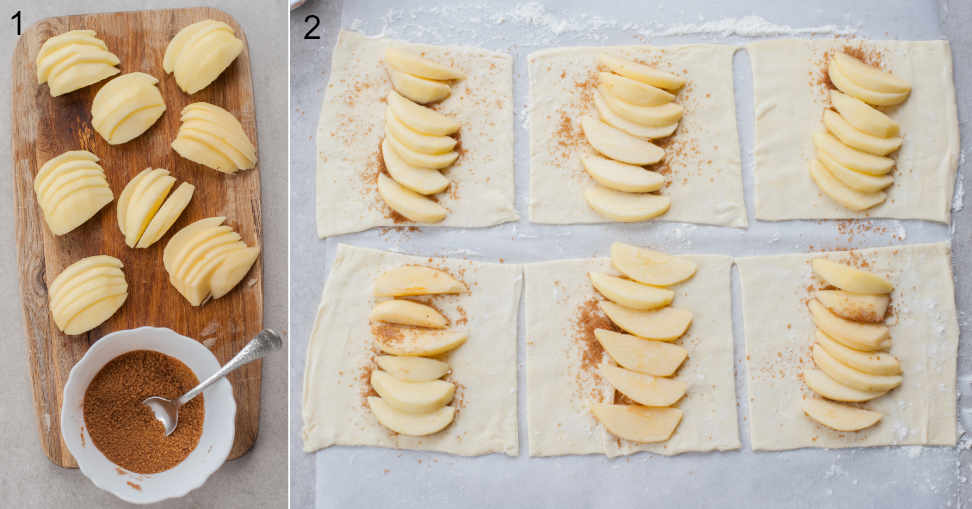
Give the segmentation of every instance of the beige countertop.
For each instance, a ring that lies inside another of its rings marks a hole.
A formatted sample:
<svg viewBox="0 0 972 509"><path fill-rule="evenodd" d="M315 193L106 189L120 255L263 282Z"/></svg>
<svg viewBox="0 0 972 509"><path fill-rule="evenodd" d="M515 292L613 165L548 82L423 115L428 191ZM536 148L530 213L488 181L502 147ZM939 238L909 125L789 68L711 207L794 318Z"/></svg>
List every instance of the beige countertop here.
<svg viewBox="0 0 972 509"><path fill-rule="evenodd" d="M28 373L17 266L10 161L10 63L17 38L12 36L13 22L7 19L20 8L24 30L41 19L62 15L142 9L208 6L223 9L235 18L247 33L252 64L262 173L264 284L264 324L281 332L287 332L287 240L287 117L287 35L288 9L286 0L263 1L258 9L234 0L213 0L206 2L151 0L50 0L43 2L7 2L0 14L5 21L0 29L0 156L4 169L0 174L0 247L0 271L7 283L0 286L0 323L5 324L4 355L0 356L0 435L4 443L0 472L0 493L5 507L127 507L123 502L94 486L76 469L64 469L49 462L40 448ZM260 434L253 449L239 459L228 462L209 479L205 485L181 499L164 502L159 507L285 507L287 492L287 350L264 360Z"/></svg>

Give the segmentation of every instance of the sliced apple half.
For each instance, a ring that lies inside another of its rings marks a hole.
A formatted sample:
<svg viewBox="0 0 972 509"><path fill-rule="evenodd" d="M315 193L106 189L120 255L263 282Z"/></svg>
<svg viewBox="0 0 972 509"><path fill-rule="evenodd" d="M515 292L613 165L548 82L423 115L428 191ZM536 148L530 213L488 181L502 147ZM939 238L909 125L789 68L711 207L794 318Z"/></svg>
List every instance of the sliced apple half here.
<svg viewBox="0 0 972 509"><path fill-rule="evenodd" d="M411 101L392 90L387 97L388 105L392 110L395 116L405 125L415 131L429 135L448 135L457 132L460 127L459 123L453 119L441 113Z"/></svg>
<svg viewBox="0 0 972 509"><path fill-rule="evenodd" d="M36 58L36 71L39 84L48 83L50 95L56 97L88 86L118 73L117 65L120 61L117 56L108 50L106 44L96 37L96 32L92 30L73 30L48 38L41 47Z"/></svg>
<svg viewBox="0 0 972 509"><path fill-rule="evenodd" d="M455 384L439 380L420 382L408 382L399 380L384 371L374 370L371 375L370 381L372 386L382 399L390 406L399 411L414 414L422 414L432 412L446 405L452 400L455 390Z"/></svg>
<svg viewBox="0 0 972 509"><path fill-rule="evenodd" d="M824 333L848 347L858 350L868 352L886 349L889 345L889 330L885 325L860 323L844 319L834 314L818 301L814 299L809 302L808 306L814 324Z"/></svg>
<svg viewBox="0 0 972 509"><path fill-rule="evenodd" d="M458 141L451 136L437 135L427 135L413 130L406 126L394 113L391 108L385 108L385 130L404 145L417 152L429 154L442 154L452 151Z"/></svg>
<svg viewBox="0 0 972 509"><path fill-rule="evenodd" d="M687 357L687 350L681 346L665 342L648 340L635 336L602 329L595 329L594 333L596 338L618 365L630 370L656 376L669 376L675 373Z"/></svg>
<svg viewBox="0 0 972 509"><path fill-rule="evenodd" d="M452 350L462 345L468 339L468 332L459 330L418 329L388 325L377 332L376 339L381 350L388 354L402 356L420 356L424 357L438 355Z"/></svg>
<svg viewBox="0 0 972 509"><path fill-rule="evenodd" d="M260 247L246 247L223 256L220 265L212 273L209 283L211 296L214 300L220 298L234 288L245 276L256 261L260 251Z"/></svg>
<svg viewBox="0 0 972 509"><path fill-rule="evenodd" d="M858 191L846 185L838 179L823 166L818 159L814 159L809 166L809 174L822 193L842 206L855 211L863 211L881 204L885 201L887 196L885 192L881 191L869 193Z"/></svg>
<svg viewBox="0 0 972 509"><path fill-rule="evenodd" d="M610 109L622 118L642 126L659 127L667 126L677 122L682 118L685 109L676 102L670 102L655 106L639 106L628 103L611 95L607 90L600 89L601 94Z"/></svg>
<svg viewBox="0 0 972 509"><path fill-rule="evenodd" d="M870 135L883 138L897 137L900 132L900 125L889 117L889 116L857 98L847 95L833 89L830 94L831 102L834 107L841 116L857 129Z"/></svg>
<svg viewBox="0 0 972 509"><path fill-rule="evenodd" d="M176 222L191 200L195 187L187 182L182 182L158 210L144 231L135 247L142 248L149 247L159 240L172 226Z"/></svg>
<svg viewBox="0 0 972 509"><path fill-rule="evenodd" d="M847 146L873 155L884 156L899 149L903 140L899 137L884 138L873 136L857 129L834 110L825 110L823 118L823 122L826 128L836 137Z"/></svg>
<svg viewBox="0 0 972 509"><path fill-rule="evenodd" d="M157 168L139 180L135 187L128 205L128 210L125 214L126 220L126 225L123 231L125 242L129 247L135 247L149 223L163 203L176 180L168 171Z"/></svg>
<svg viewBox="0 0 972 509"><path fill-rule="evenodd" d="M396 91L405 97L417 103L424 104L440 101L448 97L451 93L451 89L449 85L440 81L432 80L415 76L392 68L389 71L389 76Z"/></svg>
<svg viewBox="0 0 972 509"><path fill-rule="evenodd" d="M601 375L617 390L635 402L648 407L664 407L671 406L683 397L687 390L687 384L683 381L649 375L632 371L615 366L606 365L601 368Z"/></svg>
<svg viewBox="0 0 972 509"><path fill-rule="evenodd" d="M899 360L888 352L864 352L850 348L828 336L818 329L816 335L816 343L834 358L849 367L864 373L876 375L898 375L902 373Z"/></svg>
<svg viewBox="0 0 972 509"><path fill-rule="evenodd" d="M826 307L835 314L843 318L854 321L876 323L883 321L891 298L887 295L879 295L857 294L839 290L822 290L815 292L815 297Z"/></svg>
<svg viewBox="0 0 972 509"><path fill-rule="evenodd" d="M70 265L61 271L50 284L49 289L49 295L54 296L59 292L69 287L68 283L75 279L77 276L90 270L102 267L112 267L120 269L124 266L121 261L114 257L106 255L97 255L84 258Z"/></svg>
<svg viewBox="0 0 972 509"><path fill-rule="evenodd" d="M832 62L846 76L856 84L873 91L887 93L908 93L912 89L910 84L888 72L867 64L849 55L842 53L836 53L832 58Z"/></svg>
<svg viewBox="0 0 972 509"><path fill-rule="evenodd" d="M685 333L692 321L692 313L687 310L669 307L648 311L633 310L608 301L599 302L599 307L615 325L627 332L642 338L663 341L675 341Z"/></svg>
<svg viewBox="0 0 972 509"><path fill-rule="evenodd" d="M824 350L818 343L812 346L813 359L819 368L840 384L862 391L873 392L889 391L900 385L903 379L901 375L876 375L860 372L840 362Z"/></svg>
<svg viewBox="0 0 972 509"><path fill-rule="evenodd" d="M644 126L630 121L623 118L613 111L608 105L601 92L596 89L593 92L593 100L600 119L605 123L636 137L648 140L662 138L669 136L678 128L678 121L665 126Z"/></svg>
<svg viewBox="0 0 972 509"><path fill-rule="evenodd" d="M383 322L440 329L445 329L449 321L433 307L420 303L403 299L393 299L376 304L371 313L370 319Z"/></svg>
<svg viewBox="0 0 972 509"><path fill-rule="evenodd" d="M647 170L640 166L631 165L594 155L589 155L582 158L583 165L588 174L598 183L607 188L632 193L640 193L657 191L663 187L665 182L664 176L656 172Z"/></svg>
<svg viewBox="0 0 972 509"><path fill-rule="evenodd" d="M664 307L670 304L674 297L674 292L663 288L658 288L621 278L601 273L589 272L588 275L595 289L610 300L625 307L638 310L650 310Z"/></svg>
<svg viewBox="0 0 972 509"><path fill-rule="evenodd" d="M451 406L445 406L430 413L422 414L412 414L396 410L380 398L381 397L367 397L368 404L380 424L397 433L409 436L424 436L436 433L447 427L454 420L455 408Z"/></svg>
<svg viewBox="0 0 972 509"><path fill-rule="evenodd" d="M593 186L585 190L585 200L594 211L608 219L620 222L632 222L643 221L657 217L668 211L671 205L670 197L646 193L628 193L614 190L599 186Z"/></svg>
<svg viewBox="0 0 972 509"><path fill-rule="evenodd" d="M683 412L676 408L668 408L646 407L638 405L622 405L593 403L591 408L594 416L611 434L623 439L640 443L652 443L665 441L669 439L682 419Z"/></svg>
<svg viewBox="0 0 972 509"><path fill-rule="evenodd" d="M581 126L587 140L598 152L612 159L626 163L639 166L657 163L662 160L665 154L664 150L648 141L632 136L625 132L610 126L593 117L584 117L581 121Z"/></svg>
<svg viewBox="0 0 972 509"><path fill-rule="evenodd" d="M836 63L836 59L832 59L828 67L828 76L836 88L845 93L871 105L886 106L899 104L905 101L909 96L908 92L895 93L889 92L882 92L869 89L857 83L847 76L841 68Z"/></svg>
<svg viewBox="0 0 972 509"><path fill-rule="evenodd" d="M608 72L598 72L599 87L606 93L630 104L638 106L656 106L674 101L675 96L669 92L627 77Z"/></svg>
<svg viewBox="0 0 972 509"><path fill-rule="evenodd" d="M377 365L387 373L399 380L407 382L425 382L439 379L451 370L447 363L434 359L422 357L402 357L383 355L376 358Z"/></svg>
<svg viewBox="0 0 972 509"><path fill-rule="evenodd" d="M873 273L856 268L824 258L814 258L811 263L814 273L829 284L848 292L860 294L890 294L894 288L893 284L885 278Z"/></svg>
<svg viewBox="0 0 972 509"><path fill-rule="evenodd" d="M817 159L831 175L846 186L853 190L860 192L861 196L864 200L858 203L866 204L868 195L884 190L894 182L894 178L890 175L870 175L852 170L842 165L830 157L826 152L818 151L816 154Z"/></svg>
<svg viewBox="0 0 972 509"><path fill-rule="evenodd" d="M374 295L392 297L437 294L455 294L468 292L468 286L444 271L428 267L418 266L403 266L386 271L376 278L374 288Z"/></svg>
<svg viewBox="0 0 972 509"><path fill-rule="evenodd" d="M803 377L804 381L811 390L823 397L832 400L846 402L863 402L872 400L885 394L888 391L879 391L875 392L867 391L863 391L846 386L836 381L820 369L810 369L803 372Z"/></svg>
<svg viewBox="0 0 972 509"><path fill-rule="evenodd" d="M396 152L399 157L407 164L415 167L432 169L436 170L446 168L454 163L458 157L458 152L453 151L441 154L428 154L412 150L407 147L395 138L391 133L387 133L384 139L383 143L388 143Z"/></svg>
<svg viewBox="0 0 972 509"><path fill-rule="evenodd" d="M97 306L104 300L126 294L128 287L123 277L120 278L105 278L99 281L91 281L78 288L85 291L75 296L72 300L51 304L52 315L59 328L67 334L73 335L85 332L107 320L119 308L106 305ZM88 328L69 327L72 321L83 312L88 317L85 321L91 323Z"/></svg>
<svg viewBox="0 0 972 509"><path fill-rule="evenodd" d="M163 59L163 69L168 73L173 73L177 84L186 94L193 94L205 88L219 77L227 69L243 50L244 42L236 37L233 28L221 21L205 20L187 26L178 32L167 47Z"/></svg>
<svg viewBox="0 0 972 509"><path fill-rule="evenodd" d="M77 335L82 334L102 324L116 312L127 300L128 292L120 294L106 297L96 302L75 315L65 326L63 332L68 335Z"/></svg>
<svg viewBox="0 0 972 509"><path fill-rule="evenodd" d="M432 80L454 80L461 79L465 76L460 72L435 62L409 50L397 47L388 47L385 52L385 62L394 69L413 75Z"/></svg>
<svg viewBox="0 0 972 509"><path fill-rule="evenodd" d="M181 229L172 236L167 243L163 251L163 265L166 270L171 273L175 271L176 265L185 255L195 242L197 236L220 226L226 218L220 216L202 219L194 222Z"/></svg>
<svg viewBox="0 0 972 509"><path fill-rule="evenodd" d="M152 76L139 72L133 72L116 77L101 87L93 99L91 109L91 122L96 132L111 145L115 145L125 143L147 131L162 115L166 109L163 97L157 86L158 80Z"/></svg>
<svg viewBox="0 0 972 509"><path fill-rule="evenodd" d="M672 91L680 89L685 83L685 79L664 71L631 60L603 53L598 56L598 63L615 73L652 86Z"/></svg>
<svg viewBox="0 0 972 509"><path fill-rule="evenodd" d="M424 196L408 189L381 172L378 176L378 193L391 209L412 221L422 223L437 223L442 221L448 212L444 207Z"/></svg>
<svg viewBox="0 0 972 509"><path fill-rule="evenodd" d="M610 255L613 266L628 277L641 283L656 286L670 286L688 280L696 273L697 265L694 261L686 258L673 256L656 251L614 241L611 246Z"/></svg>
<svg viewBox="0 0 972 509"><path fill-rule="evenodd" d="M406 188L423 195L429 195L438 193L444 190L450 185L450 181L437 170L413 166L402 159L395 148L393 148L392 137L386 137L381 144L382 154L385 167L393 179Z"/></svg>
<svg viewBox="0 0 972 509"><path fill-rule="evenodd" d="M894 166L894 160L886 157L873 155L853 148L846 145L828 132L822 130L814 133L813 142L817 150L824 152L837 162L853 170L873 175L884 175L890 172Z"/></svg>
<svg viewBox="0 0 972 509"><path fill-rule="evenodd" d="M819 399L805 399L802 404L802 408L805 414L813 420L832 429L845 432L858 431L872 426L878 423L883 416L881 413Z"/></svg>

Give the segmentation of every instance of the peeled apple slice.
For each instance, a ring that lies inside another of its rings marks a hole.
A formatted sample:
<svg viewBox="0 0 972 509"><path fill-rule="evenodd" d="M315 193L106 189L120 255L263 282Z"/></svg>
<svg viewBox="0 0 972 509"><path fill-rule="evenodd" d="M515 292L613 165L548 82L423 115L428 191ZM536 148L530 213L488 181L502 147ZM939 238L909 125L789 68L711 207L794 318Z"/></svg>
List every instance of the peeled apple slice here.
<svg viewBox="0 0 972 509"><path fill-rule="evenodd" d="M598 113L599 118L605 123L638 138L649 140L654 139L663 138L671 135L678 128L678 121L665 126L644 126L630 121L623 118L614 112L608 105L606 100L596 88L593 92L593 100Z"/></svg>
<svg viewBox="0 0 972 509"><path fill-rule="evenodd" d="M675 403L685 395L687 388L687 384L681 381L639 373L614 366L607 365L601 368L601 375L617 390L637 403L650 407L667 407Z"/></svg>
<svg viewBox="0 0 972 509"><path fill-rule="evenodd" d="M404 266L386 271L375 279L374 295L392 297L437 294L451 294L464 293L468 291L468 287L463 283L442 270L419 266Z"/></svg>
<svg viewBox="0 0 972 509"><path fill-rule="evenodd" d="M127 284L125 280L121 260L103 254L82 259L63 269L49 286L49 300L51 312L56 325L61 331L68 335L82 334L100 325L114 314L127 299Z"/></svg>
<svg viewBox="0 0 972 509"><path fill-rule="evenodd" d="M611 433L620 438L640 443L649 443L660 442L668 440L682 419L682 411L676 408L654 408L635 405L621 405L592 403L592 412L596 419Z"/></svg>
<svg viewBox="0 0 972 509"><path fill-rule="evenodd" d="M611 95L607 90L601 90L601 94L610 109L623 118L639 125L655 127L667 126L680 120L684 112L683 107L677 103L673 102L664 103L657 106L639 106L628 103Z"/></svg>
<svg viewBox="0 0 972 509"><path fill-rule="evenodd" d="M823 122L828 131L849 147L878 156L884 156L899 149L902 143L901 137L883 138L873 136L858 130L837 113L831 110L825 110L823 118Z"/></svg>
<svg viewBox="0 0 972 509"><path fill-rule="evenodd" d="M656 376L669 376L675 373L687 357L687 351L684 347L666 342L645 340L636 336L611 331L604 329L595 329L594 333L596 338L616 363L629 370Z"/></svg>
<svg viewBox="0 0 972 509"><path fill-rule="evenodd" d="M814 273L829 284L848 292L860 294L890 294L894 288L893 284L882 276L823 258L814 258L811 263Z"/></svg>
<svg viewBox="0 0 972 509"><path fill-rule="evenodd" d="M407 325L440 329L444 329L448 324L448 320L433 307L413 301L401 299L394 299L379 303L373 309L370 316L371 320Z"/></svg>
<svg viewBox="0 0 972 509"><path fill-rule="evenodd" d="M439 193L444 190L450 185L450 181L437 170L413 166L404 161L393 146L391 140L394 139L390 136L383 140L381 147L385 168L394 180L403 186L419 194L428 195Z"/></svg>
<svg viewBox="0 0 972 509"><path fill-rule="evenodd" d="M38 84L48 83L49 90L52 97L56 97L90 85L119 73L116 65L120 62L118 57L108 50L104 42L96 37L96 32L92 30L73 30L47 39L41 47L36 58L36 65Z"/></svg>
<svg viewBox="0 0 972 509"><path fill-rule="evenodd" d="M406 188L380 172L378 176L378 193L391 209L412 221L422 223L437 223L443 220L448 212L444 207L424 196Z"/></svg>
<svg viewBox="0 0 972 509"><path fill-rule="evenodd" d="M599 307L615 325L627 332L641 338L663 341L675 341L685 333L692 321L692 315L690 311L676 308L668 307L650 311L641 311L629 309L607 301L599 302Z"/></svg>
<svg viewBox="0 0 972 509"><path fill-rule="evenodd" d="M161 169L156 169L135 182L135 187L126 206L128 210L125 214L126 225L122 232L125 236L125 242L130 247L136 246L148 224L162 205L174 183L176 179L170 176L168 171Z"/></svg>
<svg viewBox="0 0 972 509"><path fill-rule="evenodd" d="M127 300L128 292L120 294L106 297L96 302L79 313L69 320L65 326L63 332L68 335L78 335L89 331L100 325L114 314Z"/></svg>
<svg viewBox="0 0 972 509"><path fill-rule="evenodd" d="M657 191L664 186L665 178L659 173L647 170L641 167L618 162L607 158L591 155L582 158L582 162L585 169L596 182L607 188L625 192L638 193Z"/></svg>
<svg viewBox="0 0 972 509"><path fill-rule="evenodd" d="M657 163L662 160L665 154L664 150L648 141L633 136L608 125L593 117L584 117L581 121L581 126L587 140L598 152L610 158L621 162L639 166Z"/></svg>
<svg viewBox="0 0 972 509"><path fill-rule="evenodd" d="M832 357L847 366L860 372L875 375L899 375L902 371L898 359L889 353L883 352L863 352L850 348L831 338L819 330L816 330L816 343Z"/></svg>
<svg viewBox="0 0 972 509"><path fill-rule="evenodd" d="M883 321L890 299L888 295L879 295L857 294L839 290L822 290L815 292L815 297L828 309L835 314L843 318L854 321L875 323Z"/></svg>
<svg viewBox="0 0 972 509"><path fill-rule="evenodd" d="M848 387L862 391L873 392L889 391L900 385L903 379L900 375L875 375L861 372L843 364L828 353L818 343L812 346L813 358L818 367L837 382Z"/></svg>
<svg viewBox="0 0 972 509"><path fill-rule="evenodd" d="M181 112L181 124L175 140L170 145L181 157L221 172L232 174L240 170L252 169L256 166L257 158L256 148L249 139L240 122L233 114L222 108L209 103L199 102L187 105Z"/></svg>
<svg viewBox="0 0 972 509"><path fill-rule="evenodd" d="M195 187L187 182L183 182L170 195L152 218L135 247L140 248L145 248L149 247L159 240L174 224L188 205L193 195Z"/></svg>
<svg viewBox="0 0 972 509"><path fill-rule="evenodd" d="M387 373L399 380L407 382L423 382L437 380L449 372L450 368L448 364L439 360L422 357L400 357L383 355L376 358L377 365Z"/></svg>
<svg viewBox="0 0 972 509"><path fill-rule="evenodd" d="M391 108L385 108L385 130L404 145L414 151L429 154L442 154L452 151L458 141L454 138L449 136L431 135L422 134L409 128L397 118Z"/></svg>
<svg viewBox="0 0 972 509"><path fill-rule="evenodd" d="M464 78L463 74L448 67L437 63L411 51L402 48L392 47L388 47L385 53L385 60L388 65L396 70L431 80L454 80Z"/></svg>
<svg viewBox="0 0 972 509"><path fill-rule="evenodd" d="M661 215L669 210L671 203L670 197L653 194L641 193L628 193L614 190L599 186L594 186L585 190L585 200L594 211L608 219L620 222L634 222L647 220Z"/></svg>
<svg viewBox="0 0 972 509"><path fill-rule="evenodd" d="M835 137L825 131L816 131L813 136L813 143L817 150L825 153L839 163L853 170L873 175L884 175L890 172L894 166L894 160L886 157L873 155L850 147L842 143Z"/></svg>
<svg viewBox="0 0 972 509"><path fill-rule="evenodd" d="M863 391L846 386L839 383L822 371L818 369L811 369L803 372L803 377L804 381L811 390L823 397L831 400L847 402L863 402L872 400L885 394L888 391L869 392L871 391Z"/></svg>
<svg viewBox="0 0 972 509"><path fill-rule="evenodd" d="M878 423L883 416L881 413L819 399L808 399L803 401L802 408L805 414L818 423L836 430L845 432L856 431L870 427Z"/></svg>
<svg viewBox="0 0 972 509"><path fill-rule="evenodd" d="M434 170L443 169L453 164L458 157L458 152L453 151L441 154L427 154L411 150L388 133L384 139L384 143L388 143L396 152L402 161L414 167L432 169Z"/></svg>
<svg viewBox="0 0 972 509"><path fill-rule="evenodd" d="M63 324L66 332L70 321L82 312L92 307L96 303L108 298L122 295L127 293L127 284L123 275L108 277L102 277L90 280L77 287L69 293L56 300L52 300L50 304L55 323Z"/></svg>
<svg viewBox="0 0 972 509"><path fill-rule="evenodd" d="M410 414L396 410L389 405L379 397L367 397L369 406L377 419L383 426L399 434L411 436L423 436L433 434L447 427L454 420L455 407L446 406L428 414Z"/></svg>
<svg viewBox="0 0 972 509"><path fill-rule="evenodd" d="M199 220L181 229L172 236L166 245L163 251L163 265L171 274L176 268L176 264L182 260L186 254L187 250L191 248L197 236L219 227L224 222L225 218L220 216Z"/></svg>
<svg viewBox="0 0 972 509"><path fill-rule="evenodd" d="M259 254L259 247L248 247L231 227L222 225L224 217L214 217L200 220L185 227L171 237L163 251L163 264L174 287L194 306L199 306L209 298L216 299L222 297L239 283L249 271Z"/></svg>
<svg viewBox="0 0 972 509"><path fill-rule="evenodd" d="M376 335L376 340L381 350L388 354L402 356L435 356L452 350L462 345L468 339L468 332L459 330L449 330L419 329L403 327L387 326L393 328L391 332Z"/></svg>
<svg viewBox="0 0 972 509"><path fill-rule="evenodd" d="M610 300L625 307L637 310L650 310L659 308L669 305L674 297L674 292L666 289L653 287L629 280L600 273L589 272L588 275L595 289Z"/></svg>
<svg viewBox="0 0 972 509"><path fill-rule="evenodd" d="M853 81L853 79L845 74L843 70L837 65L837 59L832 59L828 68L828 76L837 89L866 103L879 106L895 105L903 102L908 98L909 92L894 93L888 92L882 92L869 89Z"/></svg>
<svg viewBox="0 0 972 509"><path fill-rule="evenodd" d="M835 90L830 93L831 102L833 106L841 116L857 129L867 134L882 138L898 137L900 130L899 124L881 111L858 99Z"/></svg>
<svg viewBox="0 0 972 509"><path fill-rule="evenodd" d="M607 72L599 72L598 76L600 89L605 93L625 102L638 106L656 106L674 101L675 95L661 89L630 78Z"/></svg>
<svg viewBox="0 0 972 509"><path fill-rule="evenodd" d="M911 85L890 73L869 65L855 58L843 53L836 53L832 58L832 63L847 77L855 83L869 90L885 93L906 93L911 91Z"/></svg>
<svg viewBox="0 0 972 509"><path fill-rule="evenodd" d="M673 74L642 64L626 59L602 53L598 57L598 63L603 66L609 69L615 73L649 85L672 91L680 89L685 83L684 79Z"/></svg>
<svg viewBox="0 0 972 509"><path fill-rule="evenodd" d="M866 195L879 192L893 184L894 178L889 175L876 176L858 172L850 169L833 160L826 152L816 152L817 159L823 166L834 178L850 188L861 193L865 203L868 201Z"/></svg>
<svg viewBox="0 0 972 509"><path fill-rule="evenodd" d="M407 382L399 380L381 370L373 370L370 380L372 386L382 399L390 406L399 411L414 414L422 414L431 412L446 405L452 400L455 390L455 384L439 380L423 382Z"/></svg>
<svg viewBox="0 0 972 509"><path fill-rule="evenodd" d="M166 108L163 98L157 87L158 80L152 76L139 72L133 72L116 77L103 86L94 97L91 108L91 122L96 132L111 145L115 145L125 143L137 137L149 129L162 115Z"/></svg>
<svg viewBox="0 0 972 509"><path fill-rule="evenodd" d="M818 301L814 299L809 302L808 306L814 324L825 334L845 345L853 349L870 352L885 349L889 343L889 329L884 325L860 323L846 320L832 313Z"/></svg>
<svg viewBox="0 0 972 509"><path fill-rule="evenodd" d="M697 269L697 264L690 259L668 255L657 251L641 248L627 244L616 242L611 245L610 255L613 266L628 277L641 283L656 286L670 286L687 280L693 276Z"/></svg>
<svg viewBox="0 0 972 509"><path fill-rule="evenodd" d="M166 73L173 73L178 86L187 94L193 94L205 88L219 77L226 68L234 61L244 48L243 41L236 37L233 29L226 23L213 20L205 20L190 25L180 30L168 45L163 60L163 68Z"/></svg>
<svg viewBox="0 0 972 509"><path fill-rule="evenodd" d="M33 186L46 223L54 235L62 235L68 233L84 223L114 199L104 171L98 163L99 159L91 152L80 150L66 152L48 161L42 165L33 182Z"/></svg>
<svg viewBox="0 0 972 509"><path fill-rule="evenodd" d="M417 103L424 104L440 101L448 97L452 90L448 84L438 81L422 78L403 72L393 69L389 69L389 76L396 91L405 97Z"/></svg>
<svg viewBox="0 0 972 509"><path fill-rule="evenodd" d="M260 251L259 247L247 247L240 250L235 251L223 257L218 268L213 271L210 281L210 292L213 299L217 299L223 296L235 287L243 279L257 259Z"/></svg>
<svg viewBox="0 0 972 509"><path fill-rule="evenodd" d="M882 191L867 193L855 190L846 185L832 174L815 158L811 163L809 169L810 175L820 190L827 196L842 206L855 211L863 211L883 203L886 199L886 193Z"/></svg>
<svg viewBox="0 0 972 509"><path fill-rule="evenodd" d="M429 135L449 135L458 131L460 127L459 123L453 119L441 113L411 101L393 90L387 96L388 106L399 120L412 130Z"/></svg>

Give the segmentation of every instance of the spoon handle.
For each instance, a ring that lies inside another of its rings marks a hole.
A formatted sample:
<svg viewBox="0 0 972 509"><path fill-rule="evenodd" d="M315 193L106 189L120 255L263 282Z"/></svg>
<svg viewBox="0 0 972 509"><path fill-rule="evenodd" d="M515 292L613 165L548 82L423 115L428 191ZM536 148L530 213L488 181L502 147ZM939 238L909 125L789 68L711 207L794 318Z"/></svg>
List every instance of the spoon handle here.
<svg viewBox="0 0 972 509"><path fill-rule="evenodd" d="M253 338L241 351L215 373L179 398L175 403L180 407L201 393L214 383L236 369L281 348L283 343L282 337L276 332L270 329L264 329Z"/></svg>

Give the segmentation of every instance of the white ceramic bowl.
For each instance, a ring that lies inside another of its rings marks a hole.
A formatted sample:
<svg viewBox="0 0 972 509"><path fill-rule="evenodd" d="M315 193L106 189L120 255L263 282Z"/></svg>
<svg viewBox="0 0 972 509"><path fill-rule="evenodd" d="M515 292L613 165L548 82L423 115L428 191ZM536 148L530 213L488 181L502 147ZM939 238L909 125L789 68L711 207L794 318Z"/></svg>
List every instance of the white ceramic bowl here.
<svg viewBox="0 0 972 509"><path fill-rule="evenodd" d="M108 334L96 342L72 369L66 384L61 412L61 430L67 447L78 463L82 473L96 485L128 502L142 504L153 503L169 498L183 496L204 483L208 477L222 465L228 456L234 440L236 406L230 383L224 378L205 391L205 413L203 429L198 445L182 462L170 470L154 474L119 473L118 467L104 456L94 445L84 425L83 412L84 394L90 382L103 366L119 355L135 350L154 350L179 359L193 371L200 381L218 370L220 366L215 356L202 344L166 328L142 327ZM138 485L140 489L133 487L130 483Z"/></svg>

